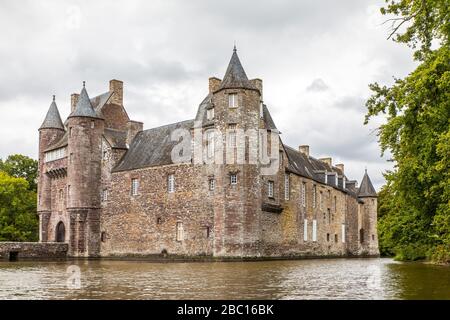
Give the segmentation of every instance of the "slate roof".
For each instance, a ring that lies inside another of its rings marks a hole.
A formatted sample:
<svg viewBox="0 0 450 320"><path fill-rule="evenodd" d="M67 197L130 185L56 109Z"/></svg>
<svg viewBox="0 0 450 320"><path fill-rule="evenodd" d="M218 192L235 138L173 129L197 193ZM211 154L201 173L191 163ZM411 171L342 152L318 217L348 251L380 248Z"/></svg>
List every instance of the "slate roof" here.
<svg viewBox="0 0 450 320"><path fill-rule="evenodd" d="M183 128L188 130L192 128L195 120L188 120L146 130L138 133L131 144L128 151L113 170L114 172L121 171L131 170L140 168L149 167L172 164L171 154L172 148L179 142L175 141L171 141L171 133L176 129L181 129Z"/></svg>
<svg viewBox="0 0 450 320"><path fill-rule="evenodd" d="M82 89L77 103L74 110L69 116L70 117L84 117L99 118L99 117L93 107L85 87L83 83L83 87Z"/></svg>
<svg viewBox="0 0 450 320"><path fill-rule="evenodd" d="M67 130L63 136L62 136L60 140L55 143L47 148L48 149L44 150L45 152L57 149L64 147L68 145L68 133Z"/></svg>
<svg viewBox="0 0 450 320"><path fill-rule="evenodd" d="M55 100L55 96L53 96L53 100L51 104L44 120L42 124L39 129L47 129L51 128L52 129L60 129L64 130L64 125L61 119Z"/></svg>
<svg viewBox="0 0 450 320"><path fill-rule="evenodd" d="M258 90L249 80L241 63L237 54L236 48L234 48L232 56L229 63L228 67L218 90L227 89L242 88Z"/></svg>
<svg viewBox="0 0 450 320"><path fill-rule="evenodd" d="M263 117L265 125L265 128L271 130L278 130L275 124L267 107L264 103L263 106Z"/></svg>
<svg viewBox="0 0 450 320"><path fill-rule="evenodd" d="M112 148L119 149L128 149L127 143L126 142L127 136L127 132L113 129L106 128L103 135L104 137L108 142Z"/></svg>
<svg viewBox="0 0 450 320"><path fill-rule="evenodd" d="M316 181L321 183L325 183L325 171L328 173L333 172L337 173L339 177L343 175L341 170L335 167L331 167L325 163L315 158L304 154L293 148L286 145L283 145L288 157L288 171L292 172L299 175ZM342 186L334 184L328 184L342 191ZM346 189L344 190L348 192L350 190ZM348 180L344 175L344 179ZM329 182L334 179L330 179Z"/></svg>
<svg viewBox="0 0 450 320"><path fill-rule="evenodd" d="M101 110L105 104L106 104L113 94L115 92L111 91L109 91L95 97L91 99L90 100L92 106L98 116L101 116Z"/></svg>
<svg viewBox="0 0 450 320"><path fill-rule="evenodd" d="M358 197L362 197L360 198L367 197L377 197L377 194L375 190L367 173L367 170L366 170L364 175L360 186L358 192Z"/></svg>

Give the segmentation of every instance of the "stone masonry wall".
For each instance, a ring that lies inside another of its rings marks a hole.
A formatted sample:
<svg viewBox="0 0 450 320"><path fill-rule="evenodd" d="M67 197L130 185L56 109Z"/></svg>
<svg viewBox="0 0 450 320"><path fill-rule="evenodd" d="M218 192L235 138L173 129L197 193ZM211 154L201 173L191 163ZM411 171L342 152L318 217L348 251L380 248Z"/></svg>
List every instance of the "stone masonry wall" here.
<svg viewBox="0 0 450 320"><path fill-rule="evenodd" d="M0 260L3 259L7 260L12 258L19 259L24 259L28 258L33 259L44 259L65 258L68 250L68 243L60 243L48 242L44 243L28 242L0 242Z"/></svg>

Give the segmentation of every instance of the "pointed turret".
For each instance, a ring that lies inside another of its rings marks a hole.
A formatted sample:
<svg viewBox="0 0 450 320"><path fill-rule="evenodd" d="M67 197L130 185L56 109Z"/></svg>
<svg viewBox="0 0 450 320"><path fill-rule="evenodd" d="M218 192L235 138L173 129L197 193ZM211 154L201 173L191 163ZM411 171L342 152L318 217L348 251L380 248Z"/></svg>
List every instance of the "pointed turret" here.
<svg viewBox="0 0 450 320"><path fill-rule="evenodd" d="M358 193L358 197L362 198L365 197L377 197L377 194L367 173L367 169L366 168L364 176L361 183Z"/></svg>
<svg viewBox="0 0 450 320"><path fill-rule="evenodd" d="M50 106L44 121L43 122L39 129L39 130L44 129L59 129L64 130L64 126L59 113L55 100L55 96L53 94L53 100Z"/></svg>
<svg viewBox="0 0 450 320"><path fill-rule="evenodd" d="M74 111L70 114L69 118L72 117L82 117L99 118L94 109L92 105L89 97L85 87L85 83L83 80L83 87L81 91L76 105Z"/></svg>
<svg viewBox="0 0 450 320"><path fill-rule="evenodd" d="M242 88L249 89L258 90L249 80L241 63L237 54L236 46L234 47L232 56L230 60L229 64L224 77L218 90L225 89L231 89Z"/></svg>

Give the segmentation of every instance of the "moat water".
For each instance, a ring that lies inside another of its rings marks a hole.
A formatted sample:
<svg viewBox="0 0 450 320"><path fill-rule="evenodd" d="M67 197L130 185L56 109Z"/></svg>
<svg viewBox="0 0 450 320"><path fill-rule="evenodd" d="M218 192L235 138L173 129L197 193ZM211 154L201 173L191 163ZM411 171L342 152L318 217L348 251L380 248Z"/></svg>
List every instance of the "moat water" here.
<svg viewBox="0 0 450 320"><path fill-rule="evenodd" d="M450 299L450 267L418 263L402 263L387 259L318 259L311 260L251 262L157 263L138 261L108 261L40 262L21 261L13 262L0 262L0 299Z"/></svg>

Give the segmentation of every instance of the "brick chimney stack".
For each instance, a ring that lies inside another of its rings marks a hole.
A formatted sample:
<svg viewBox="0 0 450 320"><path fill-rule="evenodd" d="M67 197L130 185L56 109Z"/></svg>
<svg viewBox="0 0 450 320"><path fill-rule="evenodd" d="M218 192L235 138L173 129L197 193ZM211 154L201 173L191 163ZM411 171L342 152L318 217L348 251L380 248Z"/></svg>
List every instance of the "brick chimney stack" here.
<svg viewBox="0 0 450 320"><path fill-rule="evenodd" d="M110 91L112 91L114 93L111 98L110 101L110 103L119 105L123 105L123 81L112 79L114 80L110 80Z"/></svg>
<svg viewBox="0 0 450 320"><path fill-rule="evenodd" d="M209 93L212 93L218 90L220 86L221 80L219 78L215 77L210 77L209 80Z"/></svg>
<svg viewBox="0 0 450 320"><path fill-rule="evenodd" d="M335 166L340 170L342 171L342 174L345 174L344 168L344 164L336 164Z"/></svg>
<svg viewBox="0 0 450 320"><path fill-rule="evenodd" d="M75 93L71 94L71 112L73 112L74 111L79 98L79 94L78 93Z"/></svg>
<svg viewBox="0 0 450 320"><path fill-rule="evenodd" d="M309 145L300 145L299 148L299 152L302 153L308 157L309 157Z"/></svg>

